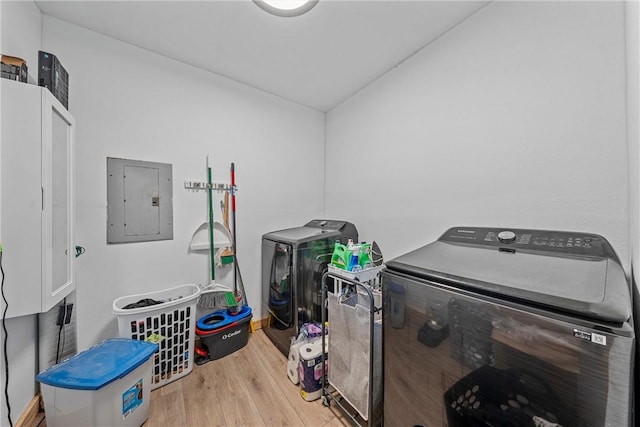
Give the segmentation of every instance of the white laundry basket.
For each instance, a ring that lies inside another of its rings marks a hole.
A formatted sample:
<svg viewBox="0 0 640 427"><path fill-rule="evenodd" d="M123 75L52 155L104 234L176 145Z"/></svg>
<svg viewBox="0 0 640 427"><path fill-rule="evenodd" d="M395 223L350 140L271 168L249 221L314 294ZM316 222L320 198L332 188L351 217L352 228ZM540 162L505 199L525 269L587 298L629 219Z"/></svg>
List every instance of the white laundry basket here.
<svg viewBox="0 0 640 427"><path fill-rule="evenodd" d="M151 390L155 389L186 375L193 369L196 314L197 299L201 291L197 285L191 284L186 284L165 290L121 297L114 300L112 309L118 320L119 337L158 343L159 348L153 357L153 365L151 383ZM163 302L143 307L124 309L128 305L145 299L150 299Z"/></svg>

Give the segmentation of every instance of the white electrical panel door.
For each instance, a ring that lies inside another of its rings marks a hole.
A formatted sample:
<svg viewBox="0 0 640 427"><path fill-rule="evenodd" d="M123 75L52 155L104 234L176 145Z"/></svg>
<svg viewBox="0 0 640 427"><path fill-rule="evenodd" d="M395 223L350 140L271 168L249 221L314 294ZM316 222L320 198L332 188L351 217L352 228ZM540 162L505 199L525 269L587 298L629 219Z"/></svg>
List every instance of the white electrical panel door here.
<svg viewBox="0 0 640 427"><path fill-rule="evenodd" d="M0 242L3 246L3 265L6 275L4 289L8 304L7 317L14 317L47 311L75 289L74 196L74 150L75 122L71 115L47 89L1 78L0 87L2 102L1 131L1 213Z"/></svg>
<svg viewBox="0 0 640 427"><path fill-rule="evenodd" d="M172 164L113 158L107 158L107 203L108 207L107 224L107 243L120 243L163 240L169 240L173 238L172 181Z"/></svg>
<svg viewBox="0 0 640 427"><path fill-rule="evenodd" d="M127 236L133 236L156 235L160 233L159 224L159 169L152 167L125 165L124 168L124 233Z"/></svg>

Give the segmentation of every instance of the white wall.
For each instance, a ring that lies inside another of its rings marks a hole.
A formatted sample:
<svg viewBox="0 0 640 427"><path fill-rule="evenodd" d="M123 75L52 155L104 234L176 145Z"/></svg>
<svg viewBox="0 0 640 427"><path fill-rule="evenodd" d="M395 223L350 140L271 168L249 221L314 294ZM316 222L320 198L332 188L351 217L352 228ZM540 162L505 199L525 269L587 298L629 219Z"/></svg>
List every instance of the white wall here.
<svg viewBox="0 0 640 427"><path fill-rule="evenodd" d="M640 266L640 209L639 205L640 199L640 131L639 127L640 113L640 72L639 59L640 45L639 41L640 35L640 4L636 1L625 2L626 32L627 74L627 127L629 150L629 167L630 181L629 185L630 199L630 227L632 264L636 283L639 283L638 274Z"/></svg>
<svg viewBox="0 0 640 427"><path fill-rule="evenodd" d="M351 217L358 226L363 240L377 240L387 260L432 241L453 225L469 225L573 230L600 233L610 240L625 265L629 266L627 149L625 131L625 62L624 3L618 2L493 2L341 105L327 114L326 215Z"/></svg>
<svg viewBox="0 0 640 427"><path fill-rule="evenodd" d="M38 70L38 50L41 50L41 14L39 9L33 1L2 1L0 4L0 9L2 9L2 54L5 55L15 56L24 59L27 63L30 83L35 83L37 78Z"/></svg>
<svg viewBox="0 0 640 427"><path fill-rule="evenodd" d="M36 392L35 376L38 362L38 348L37 315L6 319L7 337L7 349L9 364L9 392L12 421L16 421L24 411ZM19 57L27 61L28 69L30 77L28 81L34 81L37 74L37 53L40 48L41 36L41 14L34 2L16 2L0 1L0 53ZM4 356L0 350L0 377L2 392L0 412L0 425L8 425L8 410L4 392L5 380L5 369ZM11 269L5 265L5 286L16 286L16 282L11 280ZM4 347L5 332L0 328L0 349ZM2 243L1 233L0 229L0 243ZM3 248L8 251L12 248ZM9 202L5 200L0 203Z"/></svg>
<svg viewBox="0 0 640 427"><path fill-rule="evenodd" d="M195 193L184 189L184 180L206 180L205 158L211 154L215 182L229 182L230 161L235 161L238 188L237 205L238 258L249 302L257 319L261 317L260 266L261 234L278 229L298 225L323 214L324 115L320 113L220 77L44 15L43 20L43 48L58 56L70 75L70 110L77 121L77 244L86 247L86 253L77 259L78 339L80 349L117 334L117 322L111 311L112 302L116 297L164 289L186 283L208 283L208 258L204 255L187 253L192 234L207 218L207 197L205 192ZM173 191L174 240L165 241L106 245L106 156L169 163L173 165ZM220 220L218 208L215 215Z"/></svg>
<svg viewBox="0 0 640 427"><path fill-rule="evenodd" d="M640 4L636 1L625 2L627 66L627 133L629 152L630 232L632 279L635 285L634 290L634 311L636 331L636 337L640 329L638 322L640 318L640 294L638 290L640 262L640 169L640 72L639 62L640 48ZM635 374L636 384L640 384L640 349L636 345L636 369ZM635 396L636 408L640 408L640 396L637 392Z"/></svg>

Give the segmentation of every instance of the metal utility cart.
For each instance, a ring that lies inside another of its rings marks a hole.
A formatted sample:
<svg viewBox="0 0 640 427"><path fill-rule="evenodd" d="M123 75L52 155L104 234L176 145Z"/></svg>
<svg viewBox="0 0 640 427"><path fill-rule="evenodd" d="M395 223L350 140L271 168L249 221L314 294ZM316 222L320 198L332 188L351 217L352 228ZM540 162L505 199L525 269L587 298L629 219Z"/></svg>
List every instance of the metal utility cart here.
<svg viewBox="0 0 640 427"><path fill-rule="evenodd" d="M381 412L376 410L382 407L382 353L382 300L380 274L381 266L353 273L330 266L328 271L322 276L322 297L326 310L322 310L322 318L323 332L328 320L330 329L328 336L323 333L323 349L328 349L322 360L324 376L322 386L322 401L325 406L329 406L333 400L358 426L373 426L376 422L381 423ZM324 342L328 339L328 347Z"/></svg>

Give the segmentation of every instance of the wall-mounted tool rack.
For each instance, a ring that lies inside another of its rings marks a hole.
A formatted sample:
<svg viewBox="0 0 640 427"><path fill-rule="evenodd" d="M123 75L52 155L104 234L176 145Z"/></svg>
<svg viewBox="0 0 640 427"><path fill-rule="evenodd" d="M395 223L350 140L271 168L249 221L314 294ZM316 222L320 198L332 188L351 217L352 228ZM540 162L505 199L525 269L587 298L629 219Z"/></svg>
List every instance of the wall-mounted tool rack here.
<svg viewBox="0 0 640 427"><path fill-rule="evenodd" d="M228 183L211 183L211 185L205 181L190 181L188 180L184 182L184 188L190 190L196 190L194 191L202 190L204 191L209 189L220 192L225 191L229 191L234 195L238 190L236 185L232 185Z"/></svg>

